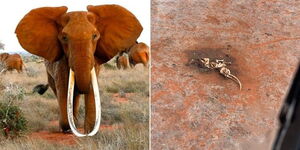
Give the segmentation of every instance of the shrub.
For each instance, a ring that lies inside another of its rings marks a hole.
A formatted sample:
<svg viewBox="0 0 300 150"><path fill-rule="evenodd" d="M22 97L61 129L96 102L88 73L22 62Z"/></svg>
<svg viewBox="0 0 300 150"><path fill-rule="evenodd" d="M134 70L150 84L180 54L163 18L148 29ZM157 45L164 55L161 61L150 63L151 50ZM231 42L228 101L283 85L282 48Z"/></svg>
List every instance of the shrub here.
<svg viewBox="0 0 300 150"><path fill-rule="evenodd" d="M22 113L19 107L17 106L12 105L12 101L8 101L10 102L6 104L2 103L0 103L0 127L2 134L6 136L7 137L12 137L21 135L21 133L27 129L27 120L24 118Z"/></svg>
<svg viewBox="0 0 300 150"><path fill-rule="evenodd" d="M25 91L23 87L13 84L9 84L5 89L4 92L5 90L5 94L3 95L4 99L13 100L23 100L25 95Z"/></svg>
<svg viewBox="0 0 300 150"><path fill-rule="evenodd" d="M30 77L36 77L38 75L38 71L36 70L32 67L27 67L26 70L26 74Z"/></svg>

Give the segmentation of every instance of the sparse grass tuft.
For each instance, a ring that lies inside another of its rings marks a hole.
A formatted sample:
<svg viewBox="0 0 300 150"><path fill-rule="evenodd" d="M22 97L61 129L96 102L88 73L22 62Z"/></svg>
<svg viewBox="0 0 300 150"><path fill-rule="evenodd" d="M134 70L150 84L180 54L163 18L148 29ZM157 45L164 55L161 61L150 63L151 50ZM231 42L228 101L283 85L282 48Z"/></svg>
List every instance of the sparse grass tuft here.
<svg viewBox="0 0 300 150"><path fill-rule="evenodd" d="M25 94L25 89L22 87L18 85L10 83L11 84L8 84L4 90L4 94L2 95L4 99L11 100L16 100L14 101L18 100L16 101L20 100L24 100Z"/></svg>
<svg viewBox="0 0 300 150"><path fill-rule="evenodd" d="M10 140L1 140L1 136L0 138L1 150L19 150L23 149L28 150L72 150L76 149L77 146L62 145L62 144L49 143L48 141L36 139L32 139L23 137L18 139Z"/></svg>
<svg viewBox="0 0 300 150"><path fill-rule="evenodd" d="M143 81L125 81L121 84L120 84L113 82L114 84L110 86L108 86L106 87L106 91L110 93L117 93L121 92L130 93L135 93L144 92L147 87L148 89L148 84Z"/></svg>
<svg viewBox="0 0 300 150"><path fill-rule="evenodd" d="M90 137L86 138L83 138L79 139L79 149L90 149L111 150L146 150L148 149L149 133L148 135L149 130L147 125L135 124L125 124L124 126L120 127L116 127L116 128L113 132L109 130L100 131L97 135L91 138Z"/></svg>
<svg viewBox="0 0 300 150"><path fill-rule="evenodd" d="M27 104L22 104L24 113L25 113L25 117L28 118L29 123L28 121L29 130L31 131L35 131L48 130L49 125L48 127L49 122L53 120L57 120L58 118L59 113L58 109L57 102L53 100L49 100L41 98L40 99L34 98L33 99L27 102Z"/></svg>
<svg viewBox="0 0 300 150"><path fill-rule="evenodd" d="M36 77L38 74L38 72L35 68L31 67L27 67L26 70L26 74L30 77Z"/></svg>

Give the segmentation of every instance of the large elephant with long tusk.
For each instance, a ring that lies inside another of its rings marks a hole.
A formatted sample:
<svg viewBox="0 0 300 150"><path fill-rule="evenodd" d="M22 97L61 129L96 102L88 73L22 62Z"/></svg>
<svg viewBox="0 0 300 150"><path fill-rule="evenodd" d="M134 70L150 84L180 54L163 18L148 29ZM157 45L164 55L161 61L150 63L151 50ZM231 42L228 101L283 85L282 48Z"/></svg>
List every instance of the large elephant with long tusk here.
<svg viewBox="0 0 300 150"><path fill-rule="evenodd" d="M121 51L132 46L140 35L142 31L142 27L138 20L133 14L123 7L116 5L100 5L98 6L87 6L87 11L67 12L67 7L44 7L31 10L19 23L15 32L22 47L29 52L42 57L46 59L45 63L48 79L48 84L54 92L58 100L60 111L60 117L59 122L61 129L65 132L71 129L78 136L94 135L98 131L100 123L100 99L97 81L100 65L108 61ZM79 133L76 129L75 123L76 123L79 106L79 98L82 93L85 98L85 111L84 134Z"/></svg>

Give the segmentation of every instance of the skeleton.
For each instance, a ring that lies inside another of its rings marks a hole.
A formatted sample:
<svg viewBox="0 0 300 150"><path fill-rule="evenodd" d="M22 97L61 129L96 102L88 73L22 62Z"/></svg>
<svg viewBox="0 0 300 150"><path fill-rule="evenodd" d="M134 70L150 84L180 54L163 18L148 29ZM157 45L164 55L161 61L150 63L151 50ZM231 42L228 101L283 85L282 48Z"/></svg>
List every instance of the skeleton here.
<svg viewBox="0 0 300 150"><path fill-rule="evenodd" d="M217 58L215 62L211 62L209 58L201 58L201 62L204 66L205 67L209 69L218 69L220 73L221 74L227 78L228 78L238 83L241 91L242 87L242 85L240 81L236 76L232 75L230 70L227 68L226 67L226 66L231 64L231 62L226 62L223 60L218 60Z"/></svg>

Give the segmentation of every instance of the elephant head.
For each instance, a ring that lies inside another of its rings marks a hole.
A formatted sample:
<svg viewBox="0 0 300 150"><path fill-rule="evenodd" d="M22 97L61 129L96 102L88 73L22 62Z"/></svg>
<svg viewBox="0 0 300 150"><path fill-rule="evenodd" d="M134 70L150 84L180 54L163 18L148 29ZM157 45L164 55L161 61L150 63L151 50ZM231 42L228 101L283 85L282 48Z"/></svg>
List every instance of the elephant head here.
<svg viewBox="0 0 300 150"><path fill-rule="evenodd" d="M9 54L7 53L1 53L0 56L0 62L2 62L6 60L9 56Z"/></svg>
<svg viewBox="0 0 300 150"><path fill-rule="evenodd" d="M134 15L124 8L117 5L102 5L98 6L87 6L87 11L79 11L67 13L67 7L44 7L31 10L20 22L17 27L15 32L22 47L31 53L42 57L51 62L55 62L63 57L67 58L69 67L75 72L75 82L80 93L86 93L89 91L91 82L91 71L96 61L100 64L105 63L117 54L118 52L128 48L133 45L139 36L142 30L142 26Z"/></svg>

